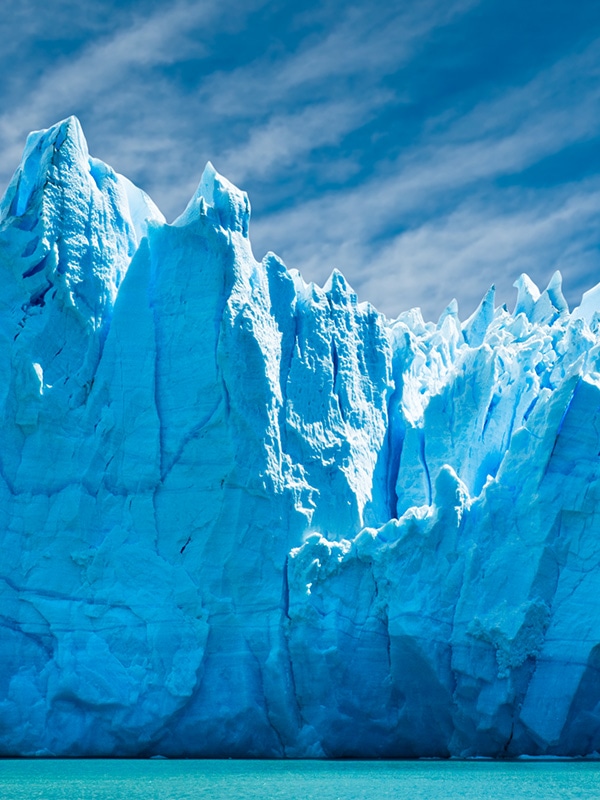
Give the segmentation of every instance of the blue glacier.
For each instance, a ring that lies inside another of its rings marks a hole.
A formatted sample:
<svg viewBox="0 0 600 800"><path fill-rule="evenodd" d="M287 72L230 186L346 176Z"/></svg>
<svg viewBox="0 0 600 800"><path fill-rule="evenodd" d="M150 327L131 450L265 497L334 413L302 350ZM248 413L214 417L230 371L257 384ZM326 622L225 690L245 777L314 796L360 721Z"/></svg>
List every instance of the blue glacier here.
<svg viewBox="0 0 600 800"><path fill-rule="evenodd" d="M171 225L145 193L90 154L78 121L71 118L31 136L0 206L0 538L0 755L119 756L362 757L584 755L600 751L600 287L592 288L572 313L563 298L558 272L542 293L525 274L518 280L515 311L496 306L493 287L470 318L462 322L453 301L435 324L413 308L392 321L361 301L337 270L323 288L306 282L272 253L257 263L249 243L249 198L207 165L194 198Z"/></svg>

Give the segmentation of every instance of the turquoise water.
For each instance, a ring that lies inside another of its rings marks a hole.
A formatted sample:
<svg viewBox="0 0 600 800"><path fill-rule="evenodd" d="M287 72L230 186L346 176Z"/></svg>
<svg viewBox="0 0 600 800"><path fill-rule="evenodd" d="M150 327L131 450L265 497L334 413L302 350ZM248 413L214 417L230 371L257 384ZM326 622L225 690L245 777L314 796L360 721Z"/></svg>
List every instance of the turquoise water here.
<svg viewBox="0 0 600 800"><path fill-rule="evenodd" d="M0 764L0 800L193 800L207 798L214 800L278 799L296 800L439 800L468 798L472 800L567 800L582 798L597 800L600 796L600 762L546 762L502 763L484 762L376 762L152 760L2 760Z"/></svg>

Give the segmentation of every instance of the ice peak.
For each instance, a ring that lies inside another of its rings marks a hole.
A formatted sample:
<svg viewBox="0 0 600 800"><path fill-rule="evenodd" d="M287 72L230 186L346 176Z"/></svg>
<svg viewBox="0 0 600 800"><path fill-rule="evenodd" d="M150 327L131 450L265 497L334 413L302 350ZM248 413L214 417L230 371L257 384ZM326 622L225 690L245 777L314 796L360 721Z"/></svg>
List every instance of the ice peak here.
<svg viewBox="0 0 600 800"><path fill-rule="evenodd" d="M12 268L11 306L21 309L23 315L14 334L21 341L39 336L45 347L55 342L55 352L63 352L62 327L55 322L66 309L69 319L77 317L80 328L77 334L70 330L69 339L82 335L82 349L86 349L87 327L97 331L109 317L117 291L137 244L129 198L136 192L127 190L113 170L101 161L91 157L79 120L73 115L46 129L28 135L22 159L1 202L2 247ZM45 373L49 363L46 356L38 356ZM153 216L149 206L144 212L146 216Z"/></svg>
<svg viewBox="0 0 600 800"><path fill-rule="evenodd" d="M522 273L513 285L517 290L517 299L514 311L514 317L523 312L529 319L537 301L540 296L540 292L536 284L530 278L527 274Z"/></svg>
<svg viewBox="0 0 600 800"><path fill-rule="evenodd" d="M495 309L495 285L492 285L473 314L467 319L463 325L463 332L466 340L472 347L476 347L482 344L489 326L493 318Z"/></svg>
<svg viewBox="0 0 600 800"><path fill-rule="evenodd" d="M86 157L89 155L87 141L84 134L79 119L74 115L70 116L44 131L38 132L46 135L47 140L52 143L55 149L60 149L65 142Z"/></svg>
<svg viewBox="0 0 600 800"><path fill-rule="evenodd" d="M593 318L596 313L600 312L600 283L583 293L580 305L573 310L572 317L575 319L584 319L589 325Z"/></svg>
<svg viewBox="0 0 600 800"><path fill-rule="evenodd" d="M356 295L353 289L347 281L343 274L335 267L324 285L323 289L331 298L336 304L341 305L352 304L356 305L357 299Z"/></svg>
<svg viewBox="0 0 600 800"><path fill-rule="evenodd" d="M72 170L61 170L60 165L65 161L79 170L89 171L89 153L87 143L79 121L74 115L48 128L33 132L28 136L21 162L14 175L3 199L1 207L2 217L9 216L20 217L25 213L35 193L44 188L49 174L52 170L54 182L65 183Z"/></svg>
<svg viewBox="0 0 600 800"><path fill-rule="evenodd" d="M562 276L560 271L556 270L547 286L546 291L553 305L559 313L559 314L568 313L569 309L566 301L562 292Z"/></svg>
<svg viewBox="0 0 600 800"><path fill-rule="evenodd" d="M209 206L214 206L214 187L216 182L221 178L222 182L226 180L219 175L210 160L206 164L202 174L198 188L195 196L203 196Z"/></svg>
<svg viewBox="0 0 600 800"><path fill-rule="evenodd" d="M27 161L35 151L41 152L50 150L58 151L65 145L69 148L79 153L86 159L89 155L88 146L80 123L77 117L73 115L47 128L30 133L27 139L23 158L23 162Z"/></svg>
<svg viewBox="0 0 600 800"><path fill-rule="evenodd" d="M223 228L231 231L240 233L247 239L250 214L250 205L247 193L239 189L217 172L209 160L204 169L197 190L183 213L177 219L174 224L178 226L187 225L199 216L209 215Z"/></svg>
<svg viewBox="0 0 600 800"><path fill-rule="evenodd" d="M559 270L556 270L547 286L535 303L535 306L530 316L531 321L541 324L546 324L550 325L557 319L569 313L568 305L562 293L562 276Z"/></svg>
<svg viewBox="0 0 600 800"><path fill-rule="evenodd" d="M458 303L456 299L457 298L453 298L444 310L440 316L436 328L441 329L444 324L445 320L449 317L453 318L458 320Z"/></svg>

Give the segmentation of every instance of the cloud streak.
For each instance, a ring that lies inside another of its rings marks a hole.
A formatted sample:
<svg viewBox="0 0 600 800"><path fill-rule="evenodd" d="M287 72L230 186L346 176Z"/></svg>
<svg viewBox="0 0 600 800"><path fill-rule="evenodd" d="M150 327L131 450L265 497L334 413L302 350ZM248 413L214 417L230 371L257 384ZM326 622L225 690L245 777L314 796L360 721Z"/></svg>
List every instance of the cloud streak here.
<svg viewBox="0 0 600 800"><path fill-rule="evenodd" d="M248 191L255 210L252 232L257 254L273 248L308 278L323 282L334 265L346 273L361 295L392 315L411 305L421 305L428 316L435 318L454 294L468 311L494 280L502 298L509 300L510 283L523 268L543 283L556 266L563 268L570 295L594 283L600 237L596 233L597 169L591 165L584 180L575 182L568 177L568 152L596 138L600 129L600 42L580 30L577 45L555 49L554 55L504 77L501 69L486 82L472 66L477 35L488 36L500 0L421 0L390 7L365 2L309 1L294 15L280 3L225 1L132 2L115 10L104 0L86 15L72 0L57 0L52 9L38 0L23 0L28 13L13 12L11 38L6 17L0 23L7 45L0 59L7 76L0 116L0 179L6 184L20 157L25 133L73 113L80 115L92 152L146 188L171 219L183 209L207 160ZM39 47L47 30L56 44L64 30L65 48L50 56ZM545 163L553 158L567 165L560 180ZM23 69L8 70L11 59ZM456 43L467 42L465 54Z"/></svg>
<svg viewBox="0 0 600 800"><path fill-rule="evenodd" d="M447 302L449 285L468 306L476 302L494 279L507 299L507 287L523 269L530 269L539 280L562 264L573 276L572 284L578 292L592 269L590 257L583 257L578 267L566 255L573 250L573 238L595 229L590 211L579 220L566 209L596 210L596 195L583 185L569 185L559 192L544 188L534 193L528 186L500 188L497 179L518 174L566 147L595 137L600 127L600 91L593 78L597 72L600 42L595 42L582 54L564 59L523 86L508 89L494 101L476 105L471 111L444 123L431 121L429 133L366 181L343 193L330 193L258 221L254 237L260 247L272 232L285 231L279 246L287 260L322 282L333 266L344 268L360 293L392 315L401 309L391 307L392 298L424 307L431 317L439 313ZM402 288L389 276L401 274ZM500 243L511 239L510 253Z"/></svg>

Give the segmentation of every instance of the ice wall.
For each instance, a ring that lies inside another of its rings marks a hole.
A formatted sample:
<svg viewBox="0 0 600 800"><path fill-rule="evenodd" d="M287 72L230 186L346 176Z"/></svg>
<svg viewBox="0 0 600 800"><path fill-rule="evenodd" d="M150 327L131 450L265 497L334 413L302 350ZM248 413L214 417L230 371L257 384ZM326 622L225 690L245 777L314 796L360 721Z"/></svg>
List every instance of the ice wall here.
<svg viewBox="0 0 600 800"><path fill-rule="evenodd" d="M78 122L73 118L29 137L24 157L2 201L0 223L0 405L0 533L3 557L0 584L0 755L364 756L586 754L600 749L600 615L597 608L600 585L600 342L593 289L570 315L556 275L542 293L523 275L514 313L495 307L492 289L464 324L452 303L436 324L424 322L417 309L389 321L357 297L338 271L322 289L306 282L271 253L258 264L249 245L249 199L207 165L195 197L171 226L143 192L90 155Z"/></svg>

